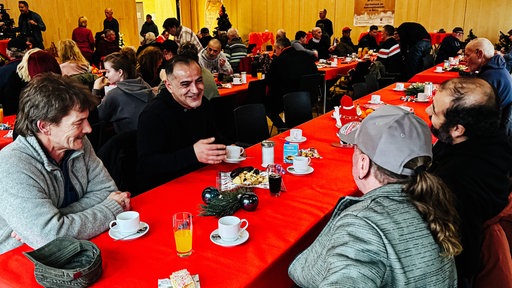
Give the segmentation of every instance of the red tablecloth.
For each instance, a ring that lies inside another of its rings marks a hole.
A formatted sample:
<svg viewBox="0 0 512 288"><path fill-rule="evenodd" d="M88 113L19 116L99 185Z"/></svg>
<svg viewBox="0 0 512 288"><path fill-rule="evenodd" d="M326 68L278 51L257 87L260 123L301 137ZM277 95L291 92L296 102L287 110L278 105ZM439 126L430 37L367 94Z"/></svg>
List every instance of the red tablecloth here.
<svg viewBox="0 0 512 288"><path fill-rule="evenodd" d="M5 56L7 56L7 55L6 51L9 40L8 39L6 40L0 40L0 53Z"/></svg>
<svg viewBox="0 0 512 288"><path fill-rule="evenodd" d="M459 77L459 73L457 72L449 72L451 71L445 72L446 71L440 72L435 72L435 66L433 67L425 70L417 74L410 79L409 82L431 82L435 84L439 84L449 79Z"/></svg>
<svg viewBox="0 0 512 288"><path fill-rule="evenodd" d="M6 138L8 137L3 137L10 131L8 130L0 130L0 149L4 148L6 146L11 143L12 143L13 139L12 137ZM8 116L5 116L4 119L4 123L7 124L13 128L14 128L14 124L16 117L16 115L12 115Z"/></svg>
<svg viewBox="0 0 512 288"><path fill-rule="evenodd" d="M271 197L268 190L256 189L260 201L256 212L240 210L234 215L249 220L249 240L241 245L229 248L217 246L210 241L209 235L217 226L217 218L194 216L193 254L187 258L180 258L176 255L171 220L173 213L180 211L189 211L198 215L202 189L214 184L218 171L229 171L241 165L259 167L261 163L261 145L256 145L247 149L247 160L239 165L231 164L211 165L161 186L132 199L133 209L140 212L141 220L151 225L148 234L136 240L114 242L106 232L91 240L102 250L104 274L93 287L155 287L157 279L167 277L174 271L186 268L193 274L199 274L202 287L291 287L291 281L287 275L287 268L296 255L311 243L328 220L334 206L341 196L356 194L356 188L351 175L351 161L352 149L332 147L331 142L338 142L335 124L330 112L300 126L307 140L299 148L316 147L323 158L312 160L313 174L301 176L287 174L283 176L287 191L277 198ZM25 245L0 256L0 287L38 287L35 281L33 264L20 252L32 250ZM424 110L429 104L404 102L399 99L403 92L394 92L390 86L376 92L384 102L412 107L419 116L428 121ZM281 134L272 138L275 142L275 161L281 163L285 135ZM357 101L362 105L368 101L368 96Z"/></svg>
<svg viewBox="0 0 512 288"><path fill-rule="evenodd" d="M231 88L226 88L222 87L218 88L219 93L221 97L223 96L236 95L234 94L244 93L246 92L248 88L249 82L257 80L257 78L253 77L249 74L247 74L247 83L239 85L234 85L233 84Z"/></svg>
<svg viewBox="0 0 512 288"><path fill-rule="evenodd" d="M349 70L355 68L357 64L358 63L354 61L349 63L344 63L338 62L338 64L336 67L326 66L328 67L319 68L318 70L322 72L325 72L325 80L330 80L335 79L339 77L338 74L347 75Z"/></svg>
<svg viewBox="0 0 512 288"><path fill-rule="evenodd" d="M256 44L256 46L252 51L253 55L257 53L257 51L263 52L265 49L265 47L261 48L263 44L269 42L274 46L275 38L272 32L266 31L264 32L250 32L248 36L249 40L248 41L249 44Z"/></svg>

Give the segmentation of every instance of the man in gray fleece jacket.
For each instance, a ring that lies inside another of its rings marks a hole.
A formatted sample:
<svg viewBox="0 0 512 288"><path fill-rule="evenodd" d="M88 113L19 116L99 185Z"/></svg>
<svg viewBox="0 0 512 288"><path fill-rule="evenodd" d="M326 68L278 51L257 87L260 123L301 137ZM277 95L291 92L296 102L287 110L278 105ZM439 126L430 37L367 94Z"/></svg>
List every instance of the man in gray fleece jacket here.
<svg viewBox="0 0 512 288"><path fill-rule="evenodd" d="M130 208L130 192L117 192L117 187L105 168L95 154L89 141L85 136L92 131L87 119L90 110L97 105L97 100L85 88L73 80L55 74L47 73L33 79L21 95L20 108L15 127L20 136L0 152L0 254L22 245L23 242L35 249L58 237L68 236L80 239L90 239L106 230L110 221L115 219L116 215Z"/></svg>

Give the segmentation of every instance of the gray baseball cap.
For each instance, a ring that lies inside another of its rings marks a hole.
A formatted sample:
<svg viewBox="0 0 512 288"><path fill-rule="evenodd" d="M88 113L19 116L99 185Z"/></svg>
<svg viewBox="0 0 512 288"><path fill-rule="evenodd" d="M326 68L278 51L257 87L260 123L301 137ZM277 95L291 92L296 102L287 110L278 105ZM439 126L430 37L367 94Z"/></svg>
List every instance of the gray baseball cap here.
<svg viewBox="0 0 512 288"><path fill-rule="evenodd" d="M421 119L410 112L397 106L387 105L376 110L368 116L362 121L361 125L346 135L340 134L339 136L342 141L355 145L374 162L385 169L400 175L414 175L414 170L403 167L407 162L416 157L425 156L432 158L432 138L428 125Z"/></svg>
<svg viewBox="0 0 512 288"><path fill-rule="evenodd" d="M38 283L46 287L87 287L99 279L102 273L102 262L101 253L98 247L92 242L85 240L78 240L68 237L60 237L33 251L24 253L35 265L35 277Z"/></svg>

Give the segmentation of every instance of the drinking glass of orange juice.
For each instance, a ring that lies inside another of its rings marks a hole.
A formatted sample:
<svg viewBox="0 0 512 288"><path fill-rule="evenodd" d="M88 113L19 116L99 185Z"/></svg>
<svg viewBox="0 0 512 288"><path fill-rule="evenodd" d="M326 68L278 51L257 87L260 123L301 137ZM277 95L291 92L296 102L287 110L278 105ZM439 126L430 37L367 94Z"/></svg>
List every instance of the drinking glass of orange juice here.
<svg viewBox="0 0 512 288"><path fill-rule="evenodd" d="M177 255L181 257L186 257L192 254L192 235L193 229L192 218L192 214L188 212L178 212L173 215L173 229L175 241L176 245Z"/></svg>

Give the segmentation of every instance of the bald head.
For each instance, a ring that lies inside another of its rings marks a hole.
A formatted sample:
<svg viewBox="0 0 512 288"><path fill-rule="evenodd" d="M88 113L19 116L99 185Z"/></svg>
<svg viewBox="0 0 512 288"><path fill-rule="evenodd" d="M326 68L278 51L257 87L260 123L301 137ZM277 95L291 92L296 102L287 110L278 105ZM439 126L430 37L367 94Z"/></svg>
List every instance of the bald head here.
<svg viewBox="0 0 512 288"><path fill-rule="evenodd" d="M474 51L477 49L482 50L483 54L484 57L488 59L494 56L494 46L491 42L491 41L486 38L476 38L471 41L467 44L466 49L468 49Z"/></svg>
<svg viewBox="0 0 512 288"><path fill-rule="evenodd" d="M109 18L111 18L113 14L113 12L112 8L106 8L104 12L106 17Z"/></svg>
<svg viewBox="0 0 512 288"><path fill-rule="evenodd" d="M441 84L439 88L439 92L446 92L452 99L451 106L456 105L463 107L478 106L496 106L496 96L493 87L485 80L478 78L453 78Z"/></svg>
<svg viewBox="0 0 512 288"><path fill-rule="evenodd" d="M312 29L312 33L313 37L314 38L318 40L321 39L322 35L322 29L320 27L316 27Z"/></svg>
<svg viewBox="0 0 512 288"><path fill-rule="evenodd" d="M476 38L468 43L465 48L465 59L467 63L468 69L472 72L480 71L482 67L488 63L490 59L494 56L494 47L492 43L488 39L484 38Z"/></svg>
<svg viewBox="0 0 512 288"><path fill-rule="evenodd" d="M206 54L209 59L213 60L217 58L221 52L221 48L222 48L221 42L217 39L212 39L208 44L205 50L206 50Z"/></svg>

